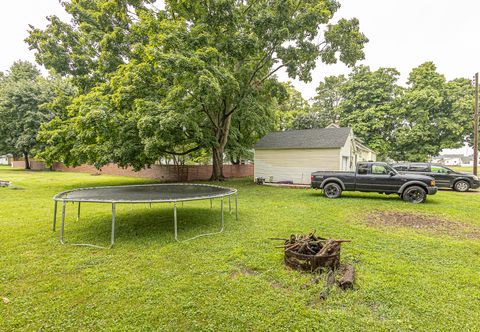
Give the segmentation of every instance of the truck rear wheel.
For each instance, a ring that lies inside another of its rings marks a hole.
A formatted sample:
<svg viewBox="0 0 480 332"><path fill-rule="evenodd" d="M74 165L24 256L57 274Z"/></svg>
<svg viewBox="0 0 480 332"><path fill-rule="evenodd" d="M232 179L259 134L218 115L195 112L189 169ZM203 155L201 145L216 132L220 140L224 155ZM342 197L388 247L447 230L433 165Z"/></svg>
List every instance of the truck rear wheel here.
<svg viewBox="0 0 480 332"><path fill-rule="evenodd" d="M427 193L426 192L422 187L418 186L411 186L407 188L403 192L402 196L403 200L409 202L417 204L420 203L424 203L426 200Z"/></svg>
<svg viewBox="0 0 480 332"><path fill-rule="evenodd" d="M329 198L337 198L341 196L342 190L341 186L339 184L333 182L326 184L323 189L325 196Z"/></svg>

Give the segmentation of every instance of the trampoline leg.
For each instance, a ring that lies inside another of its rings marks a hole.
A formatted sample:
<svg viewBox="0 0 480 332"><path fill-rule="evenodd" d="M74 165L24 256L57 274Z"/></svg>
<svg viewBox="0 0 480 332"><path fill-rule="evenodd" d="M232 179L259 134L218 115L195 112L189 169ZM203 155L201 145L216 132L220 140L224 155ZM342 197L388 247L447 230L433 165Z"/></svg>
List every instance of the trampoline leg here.
<svg viewBox="0 0 480 332"><path fill-rule="evenodd" d="M56 221L57 209L58 201L55 201L54 206L53 221L53 231L57 230L56 229Z"/></svg>
<svg viewBox="0 0 480 332"><path fill-rule="evenodd" d="M228 196L229 210L229 214L233 213L232 212L231 201L231 196Z"/></svg>
<svg viewBox="0 0 480 332"><path fill-rule="evenodd" d="M238 220L238 192L237 192L235 197L236 205L236 220Z"/></svg>
<svg viewBox="0 0 480 332"><path fill-rule="evenodd" d="M111 236L111 246L109 247L113 247L115 240L115 219L116 207L115 203L112 203L112 219Z"/></svg>
<svg viewBox="0 0 480 332"><path fill-rule="evenodd" d="M214 200L210 199L210 207L212 210L213 206L213 201Z"/></svg>
<svg viewBox="0 0 480 332"><path fill-rule="evenodd" d="M78 206L77 217L77 221L81 220L80 219L81 205L80 201L79 203L78 201Z"/></svg>
<svg viewBox="0 0 480 332"><path fill-rule="evenodd" d="M63 201L62 208L62 218L61 222L60 239L60 243L63 244L64 244L63 235L64 237L64 226L65 222L66 206L66 201Z"/></svg>
<svg viewBox="0 0 480 332"><path fill-rule="evenodd" d="M176 202L174 202L174 230L175 240L178 241L177 232L177 215Z"/></svg>
<svg viewBox="0 0 480 332"><path fill-rule="evenodd" d="M220 232L222 232L224 229L224 200L222 196L221 201L221 228Z"/></svg>

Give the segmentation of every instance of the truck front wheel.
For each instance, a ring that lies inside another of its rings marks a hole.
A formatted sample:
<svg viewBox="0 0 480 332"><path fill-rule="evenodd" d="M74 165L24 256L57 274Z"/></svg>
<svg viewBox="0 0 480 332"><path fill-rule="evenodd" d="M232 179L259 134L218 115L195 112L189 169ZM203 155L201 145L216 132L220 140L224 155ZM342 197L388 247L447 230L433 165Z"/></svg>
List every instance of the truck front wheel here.
<svg viewBox="0 0 480 332"><path fill-rule="evenodd" d="M426 196L427 196L426 192L422 187L418 186L411 186L407 188L403 192L402 196L403 200L409 202L418 204L419 203L424 203L426 200Z"/></svg>
<svg viewBox="0 0 480 332"><path fill-rule="evenodd" d="M338 184L333 182L325 185L323 189L324 191L325 196L329 198L337 198L341 196L342 190L341 186Z"/></svg>

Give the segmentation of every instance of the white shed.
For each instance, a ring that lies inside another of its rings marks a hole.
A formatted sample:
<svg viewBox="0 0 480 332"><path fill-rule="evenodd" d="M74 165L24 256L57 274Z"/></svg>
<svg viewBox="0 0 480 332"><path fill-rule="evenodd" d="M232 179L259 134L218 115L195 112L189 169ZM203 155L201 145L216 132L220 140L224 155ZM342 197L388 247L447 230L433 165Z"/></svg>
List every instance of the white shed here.
<svg viewBox="0 0 480 332"><path fill-rule="evenodd" d="M355 138L351 128L331 126L327 128L271 132L261 139L255 146L255 161L254 176L265 178L266 182L274 182L289 181L300 184L309 184L311 172L325 170L342 170L346 171L353 170L358 161L376 160L376 154L359 140Z"/></svg>

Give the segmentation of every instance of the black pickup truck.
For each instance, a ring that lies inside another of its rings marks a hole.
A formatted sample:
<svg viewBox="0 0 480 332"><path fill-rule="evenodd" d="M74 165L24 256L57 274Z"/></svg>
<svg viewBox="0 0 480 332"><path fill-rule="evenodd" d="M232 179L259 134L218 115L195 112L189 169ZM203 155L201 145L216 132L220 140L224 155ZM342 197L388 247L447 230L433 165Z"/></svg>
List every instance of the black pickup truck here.
<svg viewBox="0 0 480 332"><path fill-rule="evenodd" d="M325 195L329 198L337 198L341 196L342 191L351 191L374 192L389 194L397 194L406 201L414 203L424 203L427 195L434 195L438 189L435 184L435 180L431 177L423 175L411 174L401 174L386 163L376 162L362 162L357 164L357 168L355 172L325 171L319 171L311 174L311 188L323 189Z"/></svg>

